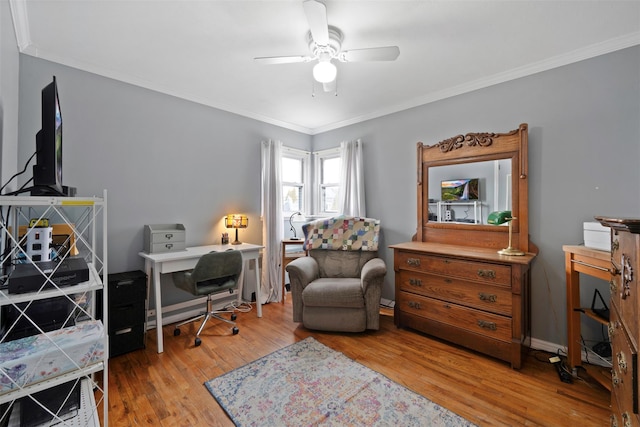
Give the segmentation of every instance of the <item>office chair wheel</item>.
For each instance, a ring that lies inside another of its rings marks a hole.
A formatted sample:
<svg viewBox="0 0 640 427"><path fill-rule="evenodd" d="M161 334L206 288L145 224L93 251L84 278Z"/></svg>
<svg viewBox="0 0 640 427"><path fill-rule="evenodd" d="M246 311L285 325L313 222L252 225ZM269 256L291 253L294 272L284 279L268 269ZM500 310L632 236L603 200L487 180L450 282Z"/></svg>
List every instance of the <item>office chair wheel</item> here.
<svg viewBox="0 0 640 427"><path fill-rule="evenodd" d="M232 331L233 335L235 335L239 333L239 329L237 327L233 327Z"/></svg>
<svg viewBox="0 0 640 427"><path fill-rule="evenodd" d="M234 313L233 313L230 318L233 322L234 321L237 319L237 315Z"/></svg>
<svg viewBox="0 0 640 427"><path fill-rule="evenodd" d="M181 332L180 329L176 328L177 329L174 329L173 335L175 336L179 336Z"/></svg>
<svg viewBox="0 0 640 427"><path fill-rule="evenodd" d="M202 342L200 338L195 338L195 345L196 347L201 345Z"/></svg>

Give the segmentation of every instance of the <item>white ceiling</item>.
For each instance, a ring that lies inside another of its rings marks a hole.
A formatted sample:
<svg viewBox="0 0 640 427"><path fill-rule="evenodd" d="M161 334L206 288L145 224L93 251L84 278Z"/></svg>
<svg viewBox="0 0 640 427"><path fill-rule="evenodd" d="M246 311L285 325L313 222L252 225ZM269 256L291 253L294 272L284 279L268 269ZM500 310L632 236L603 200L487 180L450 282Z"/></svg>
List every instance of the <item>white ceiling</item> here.
<svg viewBox="0 0 640 427"><path fill-rule="evenodd" d="M328 22L344 32L344 50L393 45L400 47L400 56L395 62L338 63L337 94L323 92L319 84L314 85L311 72L313 63L266 65L255 63L253 57L309 54L306 38L308 27L301 0L199 0L10 0L20 52L306 133L314 134L624 48L640 44L640 1L520 1L326 0Z"/></svg>

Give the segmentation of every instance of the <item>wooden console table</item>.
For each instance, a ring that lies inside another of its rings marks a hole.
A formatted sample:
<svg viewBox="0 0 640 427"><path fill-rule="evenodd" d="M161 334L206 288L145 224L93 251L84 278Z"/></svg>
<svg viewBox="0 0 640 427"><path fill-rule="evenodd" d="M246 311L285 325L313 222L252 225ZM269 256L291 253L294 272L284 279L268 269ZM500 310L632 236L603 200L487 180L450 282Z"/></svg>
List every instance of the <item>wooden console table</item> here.
<svg viewBox="0 0 640 427"><path fill-rule="evenodd" d="M286 294L285 289L285 276L286 272L285 268L289 263L298 258L302 257L307 256L307 252L302 248L304 241L303 239L292 240L294 239L286 239L282 241L282 260L281 264L282 272L282 298L281 302L284 303ZM301 246L300 251L292 252L287 253L286 248L288 246Z"/></svg>
<svg viewBox="0 0 640 427"><path fill-rule="evenodd" d="M563 245L565 256L566 288L567 296L567 331L568 335L567 352L568 364L574 376L577 376L577 367L582 366L581 351L581 313L607 326L608 321L598 316L589 308L580 307L580 288L579 273L587 274L610 282L611 253L609 252L576 245ZM610 370L595 367L588 373L606 388L611 389L611 379Z"/></svg>

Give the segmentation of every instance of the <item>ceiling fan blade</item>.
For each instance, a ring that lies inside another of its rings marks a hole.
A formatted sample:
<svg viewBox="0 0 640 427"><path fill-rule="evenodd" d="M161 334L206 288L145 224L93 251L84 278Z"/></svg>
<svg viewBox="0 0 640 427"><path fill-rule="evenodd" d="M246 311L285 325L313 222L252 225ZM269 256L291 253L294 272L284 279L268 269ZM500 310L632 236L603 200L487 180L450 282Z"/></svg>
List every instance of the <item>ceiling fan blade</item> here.
<svg viewBox="0 0 640 427"><path fill-rule="evenodd" d="M335 92L337 84L337 78L332 81L327 83L323 83L323 88L324 92Z"/></svg>
<svg viewBox="0 0 640 427"><path fill-rule="evenodd" d="M385 47L382 47L359 49L344 51L339 54L339 60L345 62L374 61L391 61L396 60L400 52L398 46L389 46Z"/></svg>
<svg viewBox="0 0 640 427"><path fill-rule="evenodd" d="M264 64L285 64L290 63L309 62L312 58L308 56L277 56L275 57L258 57L254 58L254 61Z"/></svg>
<svg viewBox="0 0 640 427"><path fill-rule="evenodd" d="M302 3L306 15L310 30L313 39L316 44L324 46L328 45L329 41L328 20L327 22L326 6L321 2L314 0L307 0Z"/></svg>

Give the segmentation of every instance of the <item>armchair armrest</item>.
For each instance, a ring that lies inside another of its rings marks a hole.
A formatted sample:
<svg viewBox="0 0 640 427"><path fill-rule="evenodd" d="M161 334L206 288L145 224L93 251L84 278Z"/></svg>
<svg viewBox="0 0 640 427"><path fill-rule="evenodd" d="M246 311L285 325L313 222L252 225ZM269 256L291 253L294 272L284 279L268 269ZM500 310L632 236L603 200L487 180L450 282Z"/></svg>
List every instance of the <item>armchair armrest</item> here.
<svg viewBox="0 0 640 427"><path fill-rule="evenodd" d="M290 281L293 287L293 282L296 281L301 287L302 290L312 281L319 277L319 268L315 259L311 257L301 257L292 261L286 266L286 270L289 274Z"/></svg>
<svg viewBox="0 0 640 427"><path fill-rule="evenodd" d="M387 271L385 262L380 258L375 258L368 261L363 267L361 271L361 279L363 290L366 293L369 286L376 283L380 283L381 284Z"/></svg>
<svg viewBox="0 0 640 427"><path fill-rule="evenodd" d="M293 312L293 322L302 322L302 312L303 308L302 293L305 287L311 282L319 277L319 267L316 260L310 256L298 258L289 263L286 267L286 271L289 273L289 277L291 288L291 293Z"/></svg>

